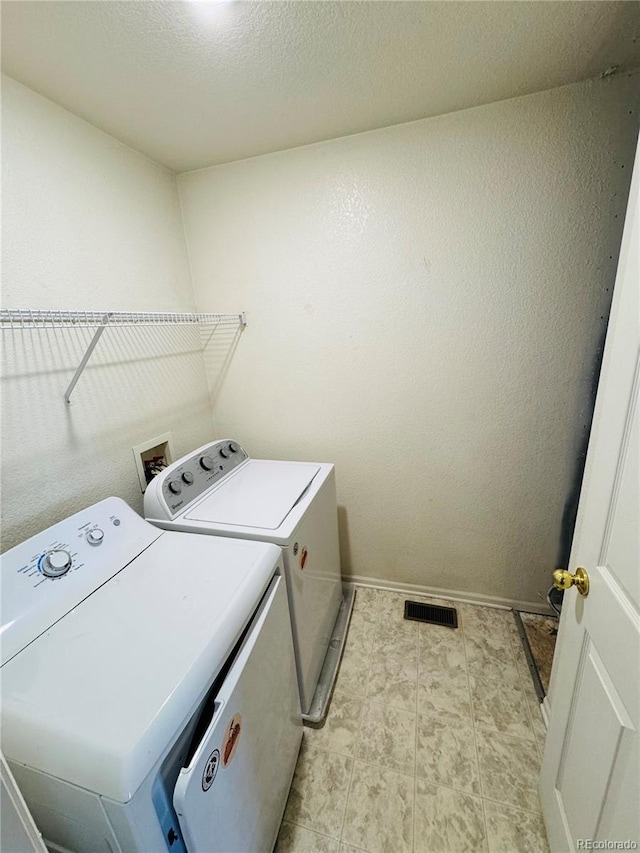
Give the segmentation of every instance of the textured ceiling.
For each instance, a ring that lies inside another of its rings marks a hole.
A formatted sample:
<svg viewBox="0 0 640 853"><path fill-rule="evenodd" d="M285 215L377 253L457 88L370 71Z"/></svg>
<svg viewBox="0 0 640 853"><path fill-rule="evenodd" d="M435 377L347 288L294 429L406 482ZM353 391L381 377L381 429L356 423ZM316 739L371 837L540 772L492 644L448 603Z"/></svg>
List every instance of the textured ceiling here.
<svg viewBox="0 0 640 853"><path fill-rule="evenodd" d="M623 69L640 67L640 2L384 2L172 2L81 0L77 2L6 0L2 4L2 68L8 74L174 171L184 171L479 105L593 77L615 64Z"/></svg>

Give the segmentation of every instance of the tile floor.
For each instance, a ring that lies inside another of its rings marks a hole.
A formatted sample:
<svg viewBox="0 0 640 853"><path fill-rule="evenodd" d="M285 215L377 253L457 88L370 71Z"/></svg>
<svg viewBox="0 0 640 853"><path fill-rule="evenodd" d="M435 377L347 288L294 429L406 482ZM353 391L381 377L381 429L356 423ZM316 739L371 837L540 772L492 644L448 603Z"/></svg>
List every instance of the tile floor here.
<svg viewBox="0 0 640 853"><path fill-rule="evenodd" d="M405 598L443 604L447 602L359 587L338 679L326 723L320 730L307 727L275 853L458 853L548 851L536 787L545 729L511 612L457 603L459 629L408 622L403 617Z"/></svg>

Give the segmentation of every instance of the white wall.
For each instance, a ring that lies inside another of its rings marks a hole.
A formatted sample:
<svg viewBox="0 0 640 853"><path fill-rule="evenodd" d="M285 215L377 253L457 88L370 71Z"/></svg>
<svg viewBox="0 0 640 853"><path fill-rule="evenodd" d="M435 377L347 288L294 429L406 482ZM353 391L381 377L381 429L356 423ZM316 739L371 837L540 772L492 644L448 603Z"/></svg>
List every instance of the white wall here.
<svg viewBox="0 0 640 853"><path fill-rule="evenodd" d="M2 89L3 173L3 307L99 310L192 311L195 307L176 184L173 174L5 76ZM118 494L140 511L143 502L130 447L170 429L180 455L211 438L213 427L203 359L197 348L196 331L174 329L106 330L67 407L61 397L90 338L88 331L3 332L2 480L3 550L39 529L109 494Z"/></svg>
<svg viewBox="0 0 640 853"><path fill-rule="evenodd" d="M637 78L620 77L580 84L475 109L182 175L178 179L199 310L248 310L250 325L222 383L212 383L219 434L236 437L256 456L336 461L344 570L354 575L540 603L560 549L561 523L590 416L594 367L611 297L638 117Z"/></svg>

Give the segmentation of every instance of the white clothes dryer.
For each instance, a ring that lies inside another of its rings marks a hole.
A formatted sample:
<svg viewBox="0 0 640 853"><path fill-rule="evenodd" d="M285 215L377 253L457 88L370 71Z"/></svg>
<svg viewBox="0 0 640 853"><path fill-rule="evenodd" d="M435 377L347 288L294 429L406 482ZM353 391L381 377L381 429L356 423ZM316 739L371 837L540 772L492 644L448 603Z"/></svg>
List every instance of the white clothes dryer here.
<svg viewBox="0 0 640 853"><path fill-rule="evenodd" d="M282 547L303 718L316 724L324 718L342 652L353 600L353 586L342 584L340 566L334 465L330 464L252 459L238 442L227 439L205 445L171 465L151 481L144 496L144 514L148 521L165 529L270 542Z"/></svg>
<svg viewBox="0 0 640 853"><path fill-rule="evenodd" d="M264 543L164 532L144 521L120 499L109 498L32 537L0 557L2 588L2 750L50 851L117 851L121 853L226 853L273 850L301 743L302 725L280 548Z"/></svg>

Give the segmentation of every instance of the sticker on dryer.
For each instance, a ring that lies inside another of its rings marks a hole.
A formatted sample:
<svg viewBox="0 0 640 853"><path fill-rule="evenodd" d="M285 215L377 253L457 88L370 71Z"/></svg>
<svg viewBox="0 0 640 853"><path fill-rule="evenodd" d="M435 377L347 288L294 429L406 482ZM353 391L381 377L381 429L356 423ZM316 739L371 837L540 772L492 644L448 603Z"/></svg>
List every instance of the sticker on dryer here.
<svg viewBox="0 0 640 853"><path fill-rule="evenodd" d="M304 570L308 555L308 551L306 547L303 546L301 550L299 561L300 569Z"/></svg>
<svg viewBox="0 0 640 853"><path fill-rule="evenodd" d="M223 739L222 752L222 764L225 768L231 763L236 751L240 737L242 726L242 718L240 713L235 713L229 722Z"/></svg>
<svg viewBox="0 0 640 853"><path fill-rule="evenodd" d="M220 751L216 748L209 757L205 765L202 778L202 790L206 792L212 786L219 768L220 762Z"/></svg>

